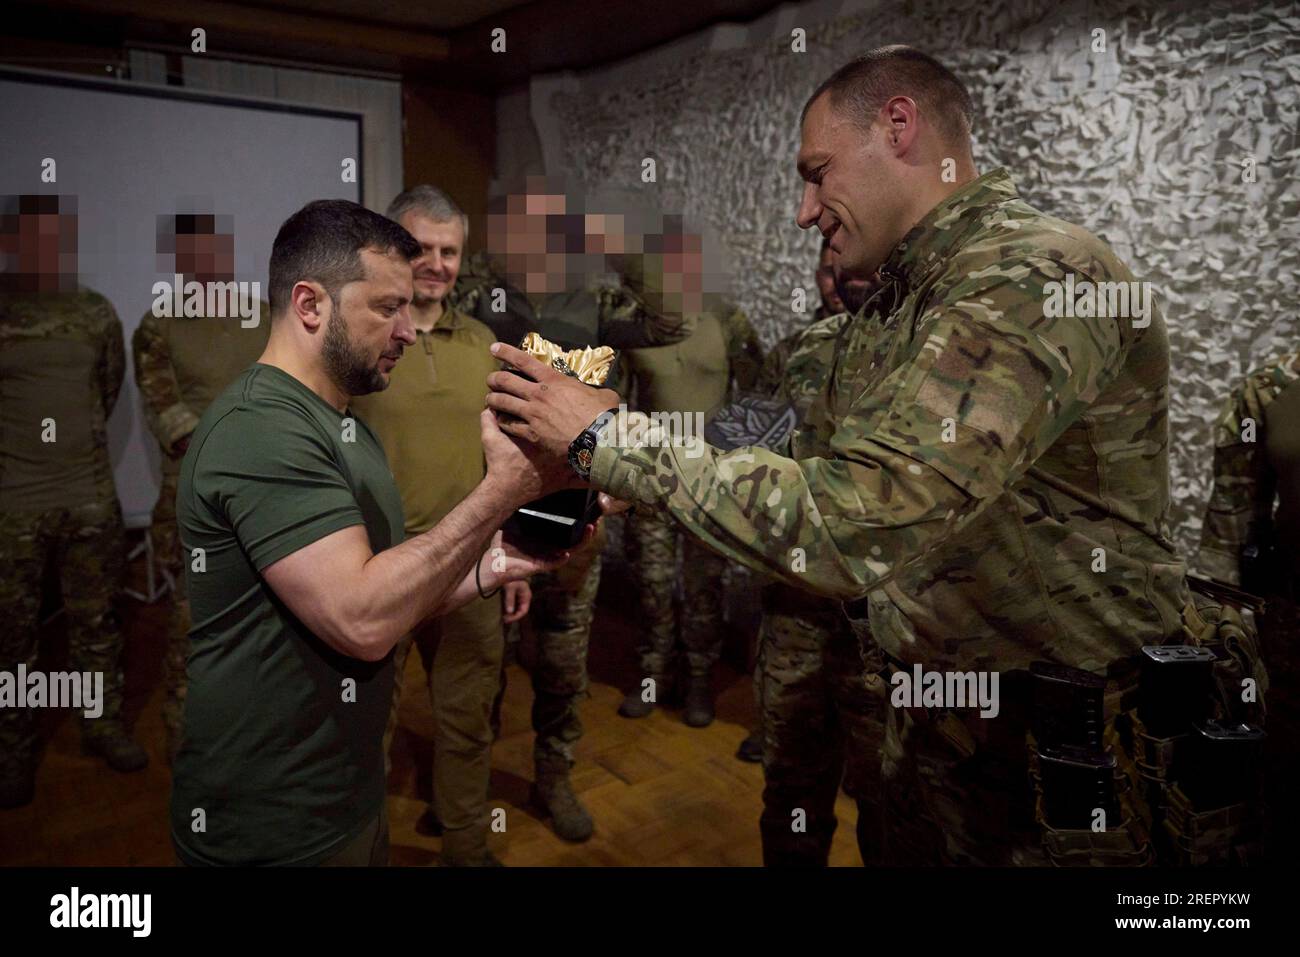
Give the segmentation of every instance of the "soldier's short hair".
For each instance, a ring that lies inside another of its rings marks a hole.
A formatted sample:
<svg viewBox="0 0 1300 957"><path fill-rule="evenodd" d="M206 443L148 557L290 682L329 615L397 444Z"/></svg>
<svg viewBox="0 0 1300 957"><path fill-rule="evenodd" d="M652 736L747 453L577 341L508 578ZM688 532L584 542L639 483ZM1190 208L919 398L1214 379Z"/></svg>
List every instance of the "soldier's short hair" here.
<svg viewBox="0 0 1300 957"><path fill-rule="evenodd" d="M269 296L272 315L277 316L288 306L294 285L301 280L318 281L335 301L343 285L366 278L361 250L372 250L386 255L395 252L410 262L421 254L421 246L406 230L393 220L346 200L319 200L309 203L282 223L273 244L269 269Z"/></svg>
<svg viewBox="0 0 1300 957"><path fill-rule="evenodd" d="M401 218L410 212L421 214L438 223L449 222L459 218L463 228L464 242L469 238L469 221L467 216L459 206L444 192L431 184L419 184L405 190L392 200L385 214L395 222L400 222Z"/></svg>
<svg viewBox="0 0 1300 957"><path fill-rule="evenodd" d="M801 123L814 102L824 93L829 94L831 105L865 131L870 128L886 101L893 96L904 95L914 100L947 143L968 146L974 119L974 104L969 92L958 77L933 57L907 45L892 45L873 49L845 64L820 85L808 99L801 114Z"/></svg>
<svg viewBox="0 0 1300 957"><path fill-rule="evenodd" d="M193 214L177 213L173 219L174 231L176 235L196 234L205 235L213 234L218 230L217 216L210 214Z"/></svg>

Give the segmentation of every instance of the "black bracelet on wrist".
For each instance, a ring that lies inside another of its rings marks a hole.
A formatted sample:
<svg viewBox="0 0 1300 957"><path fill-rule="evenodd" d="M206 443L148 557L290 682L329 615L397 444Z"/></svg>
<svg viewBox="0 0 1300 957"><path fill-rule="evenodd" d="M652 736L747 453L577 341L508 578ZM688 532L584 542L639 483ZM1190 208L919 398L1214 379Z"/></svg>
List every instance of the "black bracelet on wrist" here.
<svg viewBox="0 0 1300 957"><path fill-rule="evenodd" d="M487 600L499 593L501 590L501 585L489 593L485 594L482 588L480 574L482 555L475 565L475 580L476 588L481 599Z"/></svg>

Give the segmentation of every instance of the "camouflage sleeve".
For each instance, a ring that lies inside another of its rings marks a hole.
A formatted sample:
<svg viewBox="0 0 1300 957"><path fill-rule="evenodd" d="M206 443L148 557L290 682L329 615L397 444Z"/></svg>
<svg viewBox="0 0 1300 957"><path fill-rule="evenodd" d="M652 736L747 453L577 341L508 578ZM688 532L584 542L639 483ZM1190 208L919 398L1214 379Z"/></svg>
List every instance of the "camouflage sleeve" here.
<svg viewBox="0 0 1300 957"><path fill-rule="evenodd" d="M498 282L495 276L486 253L478 252L467 258L463 264L453 288L447 297L446 305L468 316L474 316L485 290Z"/></svg>
<svg viewBox="0 0 1300 957"><path fill-rule="evenodd" d="M147 312L133 335L132 344L136 383L142 397L148 426L163 449L170 454L178 441L191 433L198 424L198 418L182 400L171 359L170 352L162 321Z"/></svg>
<svg viewBox="0 0 1300 957"><path fill-rule="evenodd" d="M724 332L727 344L730 374L735 390L739 392L749 392L754 390L764 364L764 358L760 341L745 313L740 308L733 308L724 316Z"/></svg>
<svg viewBox="0 0 1300 957"><path fill-rule="evenodd" d="M1263 424L1262 407L1252 378L1227 400L1216 424L1213 483L1203 522L1198 562L1201 571L1215 579L1236 586L1241 586L1240 559L1245 545L1258 540L1271 518L1273 483L1262 445L1262 435L1256 434Z"/></svg>
<svg viewBox="0 0 1300 957"><path fill-rule="evenodd" d="M776 396L781 389L786 367L796 336L792 335L782 339L767 353L754 385L754 391L767 395Z"/></svg>
<svg viewBox="0 0 1300 957"><path fill-rule="evenodd" d="M105 415L110 415L117 402L125 374L125 356L123 327L112 306L105 299L102 306L106 311L106 320L103 333L104 339L99 368L101 390L104 400Z"/></svg>
<svg viewBox="0 0 1300 957"><path fill-rule="evenodd" d="M695 315L682 312L679 307L670 303L671 296L663 289L662 256L630 254L619 258L621 284L617 287L602 287L596 290L599 306L599 343L613 347L617 350L669 345L689 337L695 330L697 323Z"/></svg>
<svg viewBox="0 0 1300 957"><path fill-rule="evenodd" d="M1041 288L1063 268L1046 260L1024 259L962 278L921 317L903 360L888 377L856 394L829 441L831 457L794 460L754 447L722 452L702 444L672 447L638 413L620 413L606 445L595 450L591 484L615 496L666 509L690 532L727 557L805 590L840 599L858 599L882 584L906 563L935 548L991 502L1049 448L1121 368L1127 326L1111 320L1050 319L1043 316ZM863 383L869 369L840 370Z"/></svg>

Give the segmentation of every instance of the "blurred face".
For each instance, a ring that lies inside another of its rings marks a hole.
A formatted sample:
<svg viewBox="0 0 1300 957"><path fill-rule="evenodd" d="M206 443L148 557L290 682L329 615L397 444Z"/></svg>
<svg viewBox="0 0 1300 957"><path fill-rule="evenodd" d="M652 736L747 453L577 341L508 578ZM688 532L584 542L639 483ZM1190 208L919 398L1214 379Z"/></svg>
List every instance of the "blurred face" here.
<svg viewBox="0 0 1300 957"><path fill-rule="evenodd" d="M331 378L340 389L352 397L387 389L391 374L405 347L416 340L409 309L413 294L412 266L397 254L383 254L364 249L361 254L367 277L343 286L331 306L322 347L322 359Z"/></svg>
<svg viewBox="0 0 1300 957"><path fill-rule="evenodd" d="M664 291L668 298L670 308L678 308L686 312L699 311L703 306L702 298L703 286L703 259L702 236L691 233L666 232L663 238L663 275ZM679 293L681 302L677 302Z"/></svg>
<svg viewBox="0 0 1300 957"><path fill-rule="evenodd" d="M198 233L190 234L178 233L175 237L175 271L201 282L226 282L234 279L234 235L218 233Z"/></svg>
<svg viewBox="0 0 1300 957"><path fill-rule="evenodd" d="M563 195L543 192L529 192L507 196L505 211L491 213L488 218L488 250L503 266L510 281L530 292L556 292L565 289L568 263L564 236L559 222L566 212L567 202Z"/></svg>
<svg viewBox="0 0 1300 957"><path fill-rule="evenodd" d="M35 291L52 291L75 288L78 271L77 248L77 218L75 214L44 213L22 213L6 219L6 230L0 237L0 251L4 259L4 268L0 272L6 284L16 290Z"/></svg>
<svg viewBox="0 0 1300 957"><path fill-rule="evenodd" d="M800 228L817 227L827 241L845 275L862 279L877 271L904 233L895 224L903 218L902 185L895 173L895 158L884 149L884 121L880 121L866 134L831 107L829 94L823 94L810 107L802 127L797 169L805 183L797 217Z"/></svg>
<svg viewBox="0 0 1300 957"><path fill-rule="evenodd" d="M400 220L401 224L421 245L421 256L411 263L413 274L414 303L419 306L442 301L452 289L458 275L463 255L464 229L461 219L457 216L452 221L439 222L418 213L409 213Z"/></svg>

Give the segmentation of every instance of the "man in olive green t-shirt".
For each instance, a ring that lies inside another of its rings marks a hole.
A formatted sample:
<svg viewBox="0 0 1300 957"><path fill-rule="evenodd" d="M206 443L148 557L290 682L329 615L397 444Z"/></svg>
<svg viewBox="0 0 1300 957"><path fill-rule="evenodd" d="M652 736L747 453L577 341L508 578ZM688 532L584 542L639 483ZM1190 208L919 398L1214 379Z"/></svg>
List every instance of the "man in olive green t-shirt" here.
<svg viewBox="0 0 1300 957"><path fill-rule="evenodd" d="M179 858L187 864L384 864L387 856L382 737L392 691L392 648L422 620L458 608L484 590L558 565L565 556L535 562L502 543L496 530L518 506L573 482L567 463L538 469L519 444L503 435L489 413L482 414L480 436L487 464L485 479L434 529L404 541L401 500L378 440L348 409L353 396L384 389L404 347L416 341L408 308L418 243L394 222L344 200L314 201L285 221L276 237L270 264L271 335L265 353L206 410L190 441L180 477L178 513L193 613L184 740L175 763L170 825Z"/></svg>

